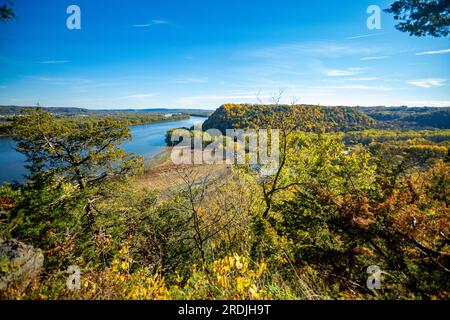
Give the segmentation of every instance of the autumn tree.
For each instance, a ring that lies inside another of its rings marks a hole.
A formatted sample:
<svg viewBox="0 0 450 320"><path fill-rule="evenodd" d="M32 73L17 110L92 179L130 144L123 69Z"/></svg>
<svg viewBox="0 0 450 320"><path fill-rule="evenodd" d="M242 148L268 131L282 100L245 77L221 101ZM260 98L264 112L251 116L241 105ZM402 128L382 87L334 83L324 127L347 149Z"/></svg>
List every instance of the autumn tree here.
<svg viewBox="0 0 450 320"><path fill-rule="evenodd" d="M354 146L348 150L336 135L316 135L307 140L298 156L303 183L296 187L293 195L277 203L274 209L282 218L275 224L278 233L287 237L292 243L294 263L300 268L313 266L322 271L322 276L328 283L339 284L341 290L346 288L364 294L370 293L365 284L365 269L371 265L377 265L385 271L384 284L389 290L383 293L390 298L430 297L444 295L448 286L449 256L448 182L448 165L439 161L422 172L420 167L411 165L406 162L403 154L394 149L388 150L384 149L378 154L373 156L362 146Z"/></svg>
<svg viewBox="0 0 450 320"><path fill-rule="evenodd" d="M286 179L285 174L289 169L289 159L292 155L292 151L295 150L293 143L295 134L300 131L325 131L325 125L322 114L319 108L297 105L295 100L289 105L280 105L281 95L284 93L280 91L279 95L272 98L273 106L277 111L269 114L260 114L258 126L261 129L271 129L278 130L279 134L279 161L273 174L261 177L261 185L266 208L264 210L262 217L267 219L273 203L273 199L276 194L284 190L287 190L298 184L298 181Z"/></svg>
<svg viewBox="0 0 450 320"><path fill-rule="evenodd" d="M227 213L218 214L218 209L211 210L207 207L212 206L213 194L214 189L221 189L226 187L222 177L215 177L210 174L202 175L195 167L189 166L185 167L181 166L176 169L177 175L182 184L179 189L179 206L182 211L177 214L180 216L187 214L184 224L188 229L189 237L194 245L190 247L196 249L200 256L201 262L205 263L207 259L207 250L213 240L220 234L231 228L234 223L236 225L239 218L233 207L228 208ZM216 195L213 200L220 201L222 206L226 206L230 198L225 196L221 198L216 194L220 192L215 190Z"/></svg>

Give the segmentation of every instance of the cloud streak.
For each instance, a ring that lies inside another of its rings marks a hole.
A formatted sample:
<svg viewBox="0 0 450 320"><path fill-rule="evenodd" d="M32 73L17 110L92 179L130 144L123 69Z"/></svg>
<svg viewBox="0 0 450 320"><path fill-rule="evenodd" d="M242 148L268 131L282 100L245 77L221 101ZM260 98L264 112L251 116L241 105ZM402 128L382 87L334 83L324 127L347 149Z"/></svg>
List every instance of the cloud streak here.
<svg viewBox="0 0 450 320"><path fill-rule="evenodd" d="M342 86L329 86L315 87L315 89L332 89L343 90L341 89L348 90L362 90L387 91L391 91L392 89L391 87L379 86L356 85L344 85Z"/></svg>
<svg viewBox="0 0 450 320"><path fill-rule="evenodd" d="M444 50L428 51L424 52L416 53L417 56L424 55L430 55L443 54L450 53L450 49L442 49Z"/></svg>
<svg viewBox="0 0 450 320"><path fill-rule="evenodd" d="M346 79L349 81L374 81L380 79L377 77L358 77L356 78L352 78Z"/></svg>
<svg viewBox="0 0 450 320"><path fill-rule="evenodd" d="M179 84L195 84L206 83L208 82L208 78L206 77L179 77L181 78L177 78L172 82Z"/></svg>
<svg viewBox="0 0 450 320"><path fill-rule="evenodd" d="M248 51L243 52L243 55L258 58L274 58L279 57L284 59L288 56L298 57L300 55L306 55L314 57L338 57L354 55L366 55L375 54L381 52L384 48L378 47L359 46L344 44L340 42L320 41L309 41L305 42L291 43L282 44L268 48L265 48Z"/></svg>
<svg viewBox="0 0 450 320"><path fill-rule="evenodd" d="M161 25L168 24L169 22L165 20L152 20L151 23L140 24L136 24L132 25L132 27L139 28L146 28L155 25Z"/></svg>
<svg viewBox="0 0 450 320"><path fill-rule="evenodd" d="M351 76L356 75L362 73L363 69L364 68L348 68L346 69L328 69L324 71L324 74L330 77L334 77Z"/></svg>
<svg viewBox="0 0 450 320"><path fill-rule="evenodd" d="M62 64L69 63L72 61L68 60L48 60L44 61L41 61L37 63L44 64Z"/></svg>
<svg viewBox="0 0 450 320"><path fill-rule="evenodd" d="M153 93L140 93L138 94L134 94L122 97L122 99L144 99L153 98L157 96L157 94Z"/></svg>
<svg viewBox="0 0 450 320"><path fill-rule="evenodd" d="M370 34L362 35L347 37L346 40L350 40L364 38L377 36L385 34L386 33L378 33L374 34Z"/></svg>
<svg viewBox="0 0 450 320"><path fill-rule="evenodd" d="M450 107L450 100L421 100L417 101L406 101L406 104L410 106L415 106L420 107L424 106L435 107Z"/></svg>
<svg viewBox="0 0 450 320"><path fill-rule="evenodd" d="M389 58L389 56L373 56L371 57L364 57L359 60L361 60L365 61L372 60L379 60Z"/></svg>
<svg viewBox="0 0 450 320"><path fill-rule="evenodd" d="M406 82L406 83L422 88L440 87L444 85L447 80L448 79L438 78L426 78L428 79L424 79L410 80Z"/></svg>

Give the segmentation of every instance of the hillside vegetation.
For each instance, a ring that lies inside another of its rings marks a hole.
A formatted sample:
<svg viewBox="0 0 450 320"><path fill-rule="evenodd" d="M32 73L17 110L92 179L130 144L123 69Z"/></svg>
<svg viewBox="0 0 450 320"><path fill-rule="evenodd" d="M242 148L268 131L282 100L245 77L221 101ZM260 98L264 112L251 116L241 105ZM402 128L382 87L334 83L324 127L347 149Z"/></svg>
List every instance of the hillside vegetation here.
<svg viewBox="0 0 450 320"><path fill-rule="evenodd" d="M118 112L108 113L104 112L84 113L76 110L71 113L63 111L66 109L57 108L58 112L55 113L53 109L49 112L49 108L39 108L42 110L52 115L61 122L69 124L74 124L78 125L85 124L89 122L101 122L106 119L110 119L120 123L125 126L141 125L153 123L157 122L172 121L187 119L191 116L187 114L173 114L167 115L155 113L137 112ZM36 108L22 108L18 115L13 115L0 118L0 135L9 135L13 134L13 126L14 120L32 112Z"/></svg>
<svg viewBox="0 0 450 320"><path fill-rule="evenodd" d="M27 157L30 174L24 184L0 186L0 239L7 241L18 241L42 250L44 258L42 272L12 281L18 266L8 257L0 260L0 279L7 279L5 287L0 290L0 299L450 299L450 246L449 191L450 185L449 132L441 130L425 131L369 130L349 131L373 122L355 109L326 109L303 106L294 108L280 107L283 112L273 112L274 106L258 107L229 105L221 107L208 125L220 125L219 114L227 120L222 128L230 126L280 128L279 162L275 172L247 164L230 164L208 171L206 166L164 164L146 172L156 176L143 178L142 158L124 152L119 145L132 137L124 122L108 119L78 123L64 121L39 109L14 120L13 127L19 151ZM80 269L79 289L73 290L67 287L69 266L76 266ZM381 269L380 288L367 286L374 267ZM342 125L349 124L344 133L326 129L336 127L327 111Z"/></svg>
<svg viewBox="0 0 450 320"><path fill-rule="evenodd" d="M450 129L450 107L443 108L423 107L407 107L360 107L359 109L374 119L379 121L388 126L400 128L429 128Z"/></svg>
<svg viewBox="0 0 450 320"><path fill-rule="evenodd" d="M226 129L249 128L264 127L270 124L270 119L273 114L278 113L288 113L289 108L299 108L308 113L318 109L323 114L328 130L345 132L362 130L374 128L381 129L450 129L450 108L435 108L425 107L419 108L397 107L347 107L343 106L331 107L308 105L262 105L240 104L225 104L216 110L204 123L203 128L206 130L214 128L218 129L224 133Z"/></svg>
<svg viewBox="0 0 450 320"><path fill-rule="evenodd" d="M81 115L105 115L103 116L125 113L129 114L138 113L149 113L162 115L167 114L181 114L206 117L212 113L212 110L194 109L152 108L140 109L92 109L69 107L42 107L44 111L57 115L64 115L68 116ZM12 106L0 106L0 117L8 117L21 114L23 112L37 107L35 106Z"/></svg>
<svg viewBox="0 0 450 320"><path fill-rule="evenodd" d="M203 129L206 130L214 128L221 130L224 134L226 129L267 127L270 124L271 118L274 114L289 114L289 110L293 108L300 109L304 112L311 113L318 111L323 113L326 122L334 131L349 131L366 129L374 127L377 122L355 108L347 107L325 107L305 105L298 105L294 106L288 105L262 105L240 104L225 104L218 108L203 124Z"/></svg>

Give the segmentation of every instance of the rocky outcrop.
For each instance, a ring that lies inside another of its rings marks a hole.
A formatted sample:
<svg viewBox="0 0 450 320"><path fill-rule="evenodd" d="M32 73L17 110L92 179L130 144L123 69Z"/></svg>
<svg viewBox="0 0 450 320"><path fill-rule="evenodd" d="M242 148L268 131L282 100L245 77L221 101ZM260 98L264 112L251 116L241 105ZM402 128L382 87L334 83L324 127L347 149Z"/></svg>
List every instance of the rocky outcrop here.
<svg viewBox="0 0 450 320"><path fill-rule="evenodd" d="M44 256L41 250L14 239L6 240L0 240L0 289L4 289L13 285L15 285L23 288L27 286L32 280L38 276L41 271L43 266Z"/></svg>

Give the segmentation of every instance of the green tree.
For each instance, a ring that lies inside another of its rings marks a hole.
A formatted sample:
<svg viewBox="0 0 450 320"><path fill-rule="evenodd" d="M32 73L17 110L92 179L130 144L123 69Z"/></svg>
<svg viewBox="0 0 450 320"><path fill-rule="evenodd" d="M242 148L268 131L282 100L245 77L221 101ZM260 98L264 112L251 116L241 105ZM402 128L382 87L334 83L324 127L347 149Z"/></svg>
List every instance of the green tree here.
<svg viewBox="0 0 450 320"><path fill-rule="evenodd" d="M297 185L298 181L289 178L287 173L290 171L289 164L295 150L294 144L296 143L295 138L297 131L325 131L325 125L322 114L319 108L294 105L288 106L282 106L279 112L265 115L261 115L259 127L263 128L269 124L269 129L279 130L280 153L279 162L275 173L271 176L265 177L260 180L263 194L263 197L266 207L262 215L264 219L269 215L273 202L274 197L283 190L287 190Z"/></svg>
<svg viewBox="0 0 450 320"><path fill-rule="evenodd" d="M55 177L54 172L45 172L35 175L33 179L17 190L7 185L0 187L0 198L8 204L7 208L3 205L4 212L0 230L0 239L15 238L40 248L46 253L45 266L47 270L57 268L74 260L75 247L79 244L76 240L79 235L84 233L80 221L82 214L82 204L79 198L71 197L70 186ZM0 203L0 213L3 207Z"/></svg>
<svg viewBox="0 0 450 320"><path fill-rule="evenodd" d="M447 0L397 0L387 9L385 11L394 15L394 19L400 21L396 26L397 29L403 32L407 32L412 36L417 36L419 37L429 35L436 37L446 37L450 32L450 2Z"/></svg>
<svg viewBox="0 0 450 320"><path fill-rule="evenodd" d="M133 172L133 170L140 167L141 158L126 153L119 145L123 142L131 138L129 129L121 123L107 119L96 122L89 121L79 125L67 123L62 123L52 115L39 108L27 112L22 116L16 117L13 123L15 138L18 142L17 151L24 154L27 158L27 166L30 171L30 181L43 172L52 172L63 181L73 184L82 196L86 199L85 210L88 221L91 225L94 218L94 203L100 199L95 193L96 188L102 185L106 180L123 177Z"/></svg>

